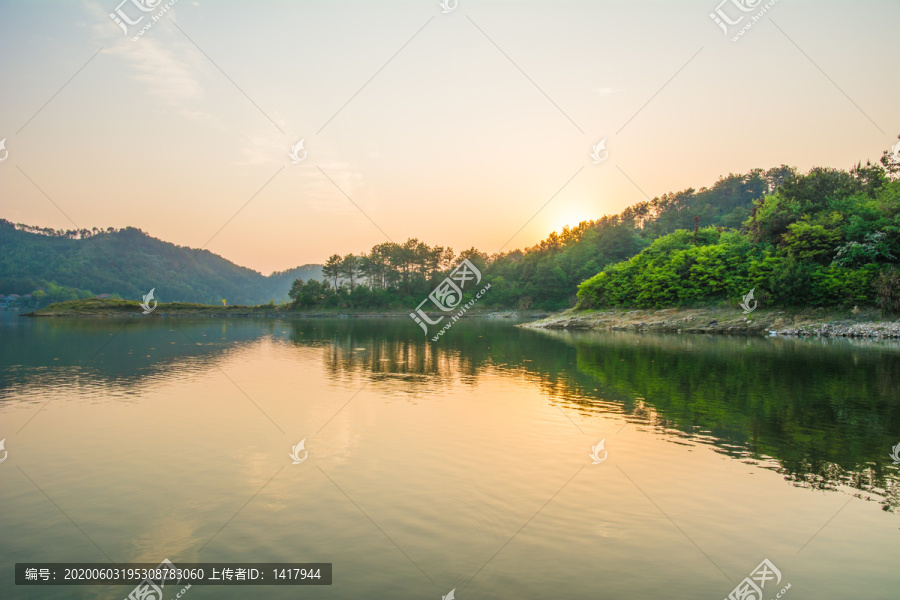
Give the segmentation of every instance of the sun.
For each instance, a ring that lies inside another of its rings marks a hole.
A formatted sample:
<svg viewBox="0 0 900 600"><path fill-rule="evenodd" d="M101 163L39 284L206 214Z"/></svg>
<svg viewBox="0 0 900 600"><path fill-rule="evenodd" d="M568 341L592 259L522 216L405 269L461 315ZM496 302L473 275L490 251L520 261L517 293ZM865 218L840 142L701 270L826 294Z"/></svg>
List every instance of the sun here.
<svg viewBox="0 0 900 600"><path fill-rule="evenodd" d="M575 227L581 222L590 220L590 217L583 212L570 212L561 214L555 219L549 223L551 229L546 233L554 232L561 233L564 227L567 226L571 229Z"/></svg>

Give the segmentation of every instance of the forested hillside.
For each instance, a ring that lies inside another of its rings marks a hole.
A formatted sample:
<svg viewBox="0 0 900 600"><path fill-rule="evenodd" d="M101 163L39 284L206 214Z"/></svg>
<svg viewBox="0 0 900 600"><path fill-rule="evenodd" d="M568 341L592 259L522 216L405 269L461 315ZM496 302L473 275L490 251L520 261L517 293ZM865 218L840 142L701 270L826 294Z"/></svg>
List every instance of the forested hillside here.
<svg viewBox="0 0 900 600"><path fill-rule="evenodd" d="M818 167L805 175L793 174L774 192L755 202L752 212L739 229L700 226L693 231L681 230L659 238L633 258L612 265L580 285L578 308L621 307L661 307L725 301L737 302L752 289L755 301L763 305L802 306L879 305L885 311L900 311L900 192L900 181L891 178L891 171L873 165L859 166L848 172Z"/></svg>
<svg viewBox="0 0 900 600"><path fill-rule="evenodd" d="M550 234L547 239L532 247L489 256L472 247L457 255L449 248L429 245L415 238L402 244L382 243L363 255L331 256L324 267L324 281L299 282L290 293L300 307L407 308L417 305L456 263L465 258L471 260L493 286L479 303L484 307L560 309L574 306L578 285L609 265L634 256L659 236L700 223L704 226L737 227L750 215L756 201L773 191L794 173L787 165L767 170L756 169L746 174L734 174L721 178L710 188L688 189L636 204L617 215L607 216Z"/></svg>
<svg viewBox="0 0 900 600"><path fill-rule="evenodd" d="M160 300L210 303L257 304L290 297L298 308L385 309L412 310L463 259L471 260L491 287L478 306L486 308L550 309L616 307L654 307L737 301L753 288L757 301L774 305L812 305L879 304L886 310L900 310L900 271L895 270L900 254L900 158L885 152L880 164L858 165L849 171L818 167L804 174L785 166L722 177L710 187L682 190L636 204L617 214L555 232L533 247L490 256L472 247L459 253L412 238L401 244L386 241L361 254L331 255L323 266L307 265L266 277L207 251L177 246L151 237L137 229L62 231L45 230L0 220L0 293L29 293L39 289L51 301L108 293L135 300L154 287Z"/></svg>
<svg viewBox="0 0 900 600"><path fill-rule="evenodd" d="M131 299L139 299L153 287L157 298L164 301L182 301L219 304L223 298L230 304L256 304L287 300L287 293L295 278L321 277L321 266L307 265L266 277L255 271L236 265L213 253L172 244L152 237L136 228L57 231L15 224L0 218L0 294L25 294L40 290L46 302L88 297L99 294L112 294Z"/></svg>
<svg viewBox="0 0 900 600"><path fill-rule="evenodd" d="M480 301L480 307L561 309L576 305L580 309L608 307L664 307L728 302L736 304L752 289L757 302L781 306L879 305L886 311L900 311L900 273L896 268L900 254L900 158L885 151L880 164L858 165L849 171L817 167L804 174L786 166L723 177L710 187L671 193L629 207L619 214L565 228L530 248L489 256L472 248L457 255L450 249L411 239L404 244L384 243L361 255L332 256L324 266L325 281L297 282L290 294L298 307L416 307L463 257L474 263L492 288Z"/></svg>

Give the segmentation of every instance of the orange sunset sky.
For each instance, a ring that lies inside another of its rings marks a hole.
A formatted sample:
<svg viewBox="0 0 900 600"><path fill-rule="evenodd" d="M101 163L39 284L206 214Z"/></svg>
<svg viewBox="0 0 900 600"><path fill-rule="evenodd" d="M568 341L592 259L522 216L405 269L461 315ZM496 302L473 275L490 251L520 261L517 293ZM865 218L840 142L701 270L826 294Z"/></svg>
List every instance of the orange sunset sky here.
<svg viewBox="0 0 900 600"><path fill-rule="evenodd" d="M531 245L564 225L595 218L665 192L712 184L720 175L787 163L805 170L816 165L848 168L860 160L877 160L900 134L900 1L776 2L736 43L709 17L717 8L746 22L764 5L743 14L731 1L603 2L460 1L446 14L437 1L355 2L240 2L178 1L135 42L108 16L118 8L134 18L156 14L106 0L86 2L0 2L0 135L9 156L0 164L0 218L54 228L134 226L168 242L211 250L236 263L267 273L412 237L459 250L474 246L488 253ZM604 137L609 158L595 165L588 153ZM307 157L294 165L288 152L302 138Z"/></svg>

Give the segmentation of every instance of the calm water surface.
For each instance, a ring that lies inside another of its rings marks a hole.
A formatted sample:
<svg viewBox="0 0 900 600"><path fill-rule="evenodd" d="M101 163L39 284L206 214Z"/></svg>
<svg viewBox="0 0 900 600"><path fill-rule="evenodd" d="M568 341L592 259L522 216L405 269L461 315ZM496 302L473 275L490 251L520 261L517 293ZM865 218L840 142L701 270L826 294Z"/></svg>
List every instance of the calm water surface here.
<svg viewBox="0 0 900 600"><path fill-rule="evenodd" d="M722 599L766 557L782 572L781 586L766 585L766 600L790 582L786 598L900 598L900 473L888 454L900 440L900 348L894 343L530 331L501 320L461 320L437 343L427 343L416 325L408 320L29 320L4 312L0 318L0 432L9 455L0 466L0 599L123 599L131 587L15 587L12 565L25 561L148 562L332 562L335 584L327 587L191 587L184 599L439 598L455 587L458 600L482 598ZM294 466L288 453L304 439L308 460ZM605 461L593 465L590 449L603 439Z"/></svg>

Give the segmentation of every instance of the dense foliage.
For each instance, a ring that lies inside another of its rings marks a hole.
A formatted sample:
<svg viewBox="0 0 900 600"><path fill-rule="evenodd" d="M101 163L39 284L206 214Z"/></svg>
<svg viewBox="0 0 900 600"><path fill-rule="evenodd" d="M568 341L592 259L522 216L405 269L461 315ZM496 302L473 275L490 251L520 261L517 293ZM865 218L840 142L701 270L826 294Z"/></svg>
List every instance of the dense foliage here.
<svg viewBox="0 0 900 600"><path fill-rule="evenodd" d="M892 180L889 172L879 166L857 166L849 172L818 167L805 174L791 173L776 190L757 200L740 230L717 227L682 229L658 238L635 257L612 265L580 285L578 295L580 308L611 307L656 307L716 301L738 301L752 289L758 302L803 306L879 304L886 310L897 310L900 287L893 269L900 256L900 181Z"/></svg>
<svg viewBox="0 0 900 600"><path fill-rule="evenodd" d="M377 245L367 255L330 256L323 269L324 281L297 282L289 293L298 307L393 308L416 306L462 259L468 258L493 286L478 305L485 307L558 309L574 305L577 285L607 266L633 256L649 245L654 238L697 222L723 227L737 226L750 215L755 201L772 192L793 172L788 166L766 170L756 169L746 174L732 174L719 180L711 188L689 189L643 202L628 208L620 214L584 222L573 228L567 227L530 248L488 256L472 248L457 255L450 248L432 247L416 239L410 239L403 244L385 243Z"/></svg>
<svg viewBox="0 0 900 600"><path fill-rule="evenodd" d="M311 280L295 282L289 293L296 306L303 308L316 307L349 307L365 309L415 306L460 260L469 259L482 273L486 267L485 256L473 248L456 255L451 249L438 246L432 247L416 239L410 239L403 244L388 242L377 245L367 254L346 256L332 255L322 268L324 281Z"/></svg>

